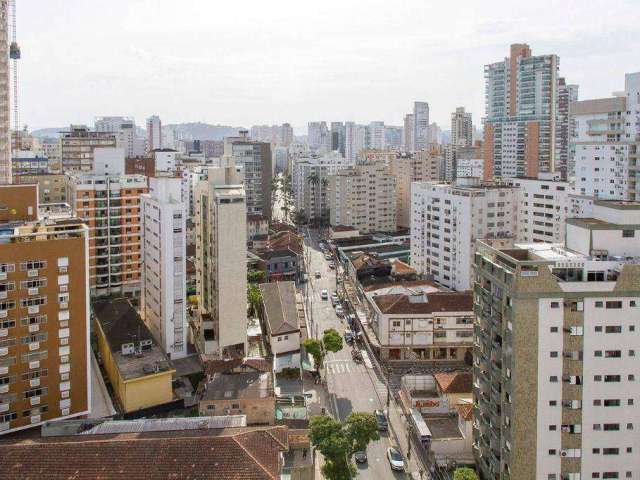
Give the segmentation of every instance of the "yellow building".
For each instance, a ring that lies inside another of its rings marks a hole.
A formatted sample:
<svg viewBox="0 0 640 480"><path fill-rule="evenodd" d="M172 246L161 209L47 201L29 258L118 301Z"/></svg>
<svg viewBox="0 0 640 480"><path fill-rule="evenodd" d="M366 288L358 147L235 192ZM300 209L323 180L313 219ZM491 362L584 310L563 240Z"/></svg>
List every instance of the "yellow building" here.
<svg viewBox="0 0 640 480"><path fill-rule="evenodd" d="M92 304L100 354L103 365L121 408L126 413L167 403L173 401L172 380L175 370L127 298L100 300Z"/></svg>

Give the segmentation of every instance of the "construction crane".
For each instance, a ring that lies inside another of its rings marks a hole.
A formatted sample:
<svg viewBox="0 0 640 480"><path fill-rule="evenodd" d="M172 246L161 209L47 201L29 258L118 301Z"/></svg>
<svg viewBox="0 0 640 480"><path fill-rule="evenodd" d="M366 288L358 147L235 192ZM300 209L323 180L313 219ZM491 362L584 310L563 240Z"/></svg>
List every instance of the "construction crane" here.
<svg viewBox="0 0 640 480"><path fill-rule="evenodd" d="M18 61L21 57L21 53L20 48L17 42L16 21L16 0L9 0L9 8L11 31L11 42L9 50L9 55L12 65L13 83L12 81L13 97L13 110L14 130L19 133L20 129L20 123L18 101Z"/></svg>

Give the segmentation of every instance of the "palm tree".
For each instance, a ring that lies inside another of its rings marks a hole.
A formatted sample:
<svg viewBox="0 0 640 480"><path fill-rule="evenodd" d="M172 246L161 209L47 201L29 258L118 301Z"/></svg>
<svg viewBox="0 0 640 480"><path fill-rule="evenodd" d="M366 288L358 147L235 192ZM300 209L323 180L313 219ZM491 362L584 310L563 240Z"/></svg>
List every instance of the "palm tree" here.
<svg viewBox="0 0 640 480"><path fill-rule="evenodd" d="M322 188L320 190L320 201L319 203L321 208L320 213L320 219L321 225L324 221L325 213L327 209L326 202L326 194L329 183L328 179L325 176L320 183ZM322 196L325 196L324 200L323 201Z"/></svg>
<svg viewBox="0 0 640 480"><path fill-rule="evenodd" d="M311 193L315 200L315 206L310 213L313 217L313 221L317 221L317 210L319 206L318 197L317 193L318 193L319 188L318 188L321 182L320 178L317 173L318 172L313 171L307 179L307 183L311 186Z"/></svg>

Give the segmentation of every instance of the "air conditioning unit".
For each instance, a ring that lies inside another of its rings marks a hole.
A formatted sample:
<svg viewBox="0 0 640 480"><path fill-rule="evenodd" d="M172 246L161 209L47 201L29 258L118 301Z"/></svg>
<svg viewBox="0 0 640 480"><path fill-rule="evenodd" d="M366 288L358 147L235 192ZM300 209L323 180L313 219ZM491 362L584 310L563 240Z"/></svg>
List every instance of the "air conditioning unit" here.
<svg viewBox="0 0 640 480"><path fill-rule="evenodd" d="M28 289L28 295L37 295L39 293L39 289L37 287L33 287Z"/></svg>
<svg viewBox="0 0 640 480"><path fill-rule="evenodd" d="M34 269L27 271L27 276L31 278L33 277L37 277L38 275L38 270Z"/></svg>

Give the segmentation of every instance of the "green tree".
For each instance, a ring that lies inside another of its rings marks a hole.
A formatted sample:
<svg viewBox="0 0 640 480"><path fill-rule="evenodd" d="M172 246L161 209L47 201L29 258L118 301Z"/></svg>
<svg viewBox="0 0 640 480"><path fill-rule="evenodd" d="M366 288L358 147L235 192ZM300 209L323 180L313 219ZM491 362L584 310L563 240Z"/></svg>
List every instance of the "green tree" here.
<svg viewBox="0 0 640 480"><path fill-rule="evenodd" d="M265 279L265 272L261 270L252 270L247 272L247 281L250 283L256 284L263 283Z"/></svg>
<svg viewBox="0 0 640 480"><path fill-rule="evenodd" d="M317 372L321 368L324 356L324 353L321 342L313 338L307 338L302 344L305 349L305 351L313 357L315 365Z"/></svg>
<svg viewBox="0 0 640 480"><path fill-rule="evenodd" d="M333 329L328 329L324 331L322 342L325 350L335 353L343 349L343 340L340 334L337 330Z"/></svg>
<svg viewBox="0 0 640 480"><path fill-rule="evenodd" d="M456 480L478 480L478 477L475 471L471 468L465 467L455 469L453 479Z"/></svg>
<svg viewBox="0 0 640 480"><path fill-rule="evenodd" d="M359 450L365 450L369 442L379 438L375 417L369 413L351 413L343 424L327 415L317 416L312 417L310 421L310 431L309 435L311 444L324 455L325 463L322 470L324 477L330 480L345 480L355 477L356 470L351 460L353 453Z"/></svg>
<svg viewBox="0 0 640 480"><path fill-rule="evenodd" d="M248 314L251 316L256 315L259 311L262 301L262 295L260 289L256 283L249 283L247 286L247 298L249 310Z"/></svg>
<svg viewBox="0 0 640 480"><path fill-rule="evenodd" d="M306 212L302 209L303 210L296 211L295 214L293 221L296 226L301 226L307 223Z"/></svg>

